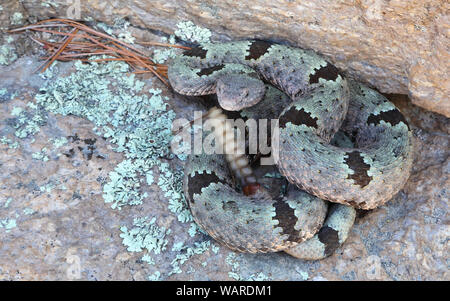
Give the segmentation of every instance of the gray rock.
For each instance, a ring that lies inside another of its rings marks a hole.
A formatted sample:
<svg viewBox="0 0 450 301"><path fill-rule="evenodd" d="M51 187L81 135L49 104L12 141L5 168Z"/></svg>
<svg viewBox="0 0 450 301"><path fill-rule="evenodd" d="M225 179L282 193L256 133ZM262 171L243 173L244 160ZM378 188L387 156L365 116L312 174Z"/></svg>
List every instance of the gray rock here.
<svg viewBox="0 0 450 301"><path fill-rule="evenodd" d="M448 78L449 66L448 1L421 1L417 2L403 1L390 2L375 0L357 2L348 0L335 3L316 1L281 1L274 2L263 0L244 2L214 1L208 0L196 1L168 0L160 1L118 1L114 0L104 1L81 2L79 7L68 4L65 0L42 1L32 0L23 0L22 4L28 14L43 19L51 17L64 17L87 20L93 19L110 24L115 20L126 16L134 25L168 33L174 33L177 22L189 20L214 32L213 39L222 40L257 38L289 43L295 46L313 49L322 54L351 76L375 87L381 92L407 94L416 105L450 117L450 104L448 100L450 85Z"/></svg>
<svg viewBox="0 0 450 301"><path fill-rule="evenodd" d="M449 220L448 216L449 184L449 118L427 111L411 103L405 95L388 95L404 113L414 131L416 143L415 163L411 177L402 191L392 200L380 208L359 215L346 243L333 255L321 261L302 261L283 253L254 255L233 253L224 247L219 247L207 236L196 230L178 199L177 174L184 162L168 155L164 148L154 148L163 154L157 157L149 173L134 177L129 169L119 184L125 184L124 195L142 199L142 204L130 205L123 197L115 210L106 202L105 191L112 181L112 172L125 160L142 153L139 146L132 152L124 141L104 139L94 124L100 117L110 121L127 119L119 114L112 119L91 114L102 110L93 104L85 115L77 111L65 116L54 113L49 105L44 111L33 107L40 95L51 95L51 99L63 97L58 109L63 109L73 101L85 101L87 107L102 91L107 101L120 94L120 103L131 99L138 103L145 101L139 94L149 95L149 89L161 88L169 109L174 110L178 118L192 119L192 112L198 108L198 101L174 95L158 81L151 79L143 80L144 87L120 90L120 85L103 87L103 79L120 80L134 87L137 81L128 82L126 73L94 73L74 70L82 67L69 63L58 63L51 75L45 78L32 73L41 64L37 57L27 54L9 65L0 65L0 215L0 280L144 280L148 279L195 280L267 279L278 280L450 280L448 269ZM137 145L152 150L152 142L136 140ZM68 88L61 96L51 87ZM118 126L114 128L113 135L126 132ZM67 78L74 80L65 86L57 86ZM71 75L82 72L82 80ZM118 184L113 196L119 198ZM128 115L136 114L130 105ZM72 92L83 92L72 99ZM124 146L126 150L118 151L117 146Z"/></svg>

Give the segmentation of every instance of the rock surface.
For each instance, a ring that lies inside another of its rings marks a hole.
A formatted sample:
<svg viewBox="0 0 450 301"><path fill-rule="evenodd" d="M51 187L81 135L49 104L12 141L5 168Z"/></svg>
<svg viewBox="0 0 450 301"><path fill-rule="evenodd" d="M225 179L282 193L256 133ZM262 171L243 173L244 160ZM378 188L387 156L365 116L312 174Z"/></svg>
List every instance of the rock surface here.
<svg viewBox="0 0 450 301"><path fill-rule="evenodd" d="M362 280L366 279L427 280L450 280L448 269L449 239L448 194L449 180L449 119L413 105L403 96L395 95L390 96L405 113L414 130L416 143L415 164L412 175L404 189L391 201L382 207L359 216L345 244L332 256L324 260L310 262L295 259L284 253L260 255L238 254L217 246L204 234L188 235L187 224L179 221L168 208L167 198L156 185L144 188L149 194L144 203L136 206L125 206L120 210L113 210L103 200L102 191L111 171L124 159L123 155L112 150L114 145L93 133L93 123L78 117L49 114L47 121L33 138L20 139L14 138L14 107L26 107L45 80L30 72L40 64L35 57L23 57L12 65L0 68L0 82L5 83L7 90L16 92L4 95L0 108L0 137L5 136L20 143L16 149L11 142L0 143L0 164L3 172L0 176L0 280L55 280L60 279L109 280L145 280L156 273L160 279L191 280L267 279L278 280ZM129 252L124 244L120 226L132 227L134 217L156 216L157 226L172 230L167 239L169 247L159 254L151 254L155 263L150 265L143 260L145 252ZM170 105L181 116L189 116L196 105L191 105L166 90ZM51 140L66 137L67 143L54 150ZM73 72L72 64L63 64L65 71L57 76ZM147 81L154 87L165 88L155 81ZM44 148L48 149L43 157L35 156ZM175 264L180 264L180 273L173 273ZM205 242L211 244L204 248L197 246ZM181 161L175 159L172 163L182 165ZM179 242L183 242L184 248L179 248Z"/></svg>
<svg viewBox="0 0 450 301"><path fill-rule="evenodd" d="M54 77L43 78L33 72L41 63L37 57L30 54L22 55L21 36L15 36L13 41L3 45L14 45L20 58L6 65L0 64L0 216L0 280L207 280L259 279L288 280L450 280L448 265L450 227L448 213L450 161L450 120L444 116L427 111L415 105L404 95L388 95L404 113L414 132L416 146L413 172L407 184L395 198L378 209L360 213L346 243L333 255L321 261L301 261L283 253L255 255L234 253L224 247L219 247L205 235L195 230L191 221L181 219L171 200L176 196L176 190L163 190L164 184L161 180L175 175L157 167L153 172L154 181L138 179L141 195L148 193L142 204L112 209L110 204L105 203L105 188L111 180L112 172L131 154L115 150L120 141L113 142L96 133L93 122L74 115L65 116L46 111L24 116L20 113L32 109L39 95L49 93L41 88L77 72L74 63L59 63ZM149 94L149 89L160 88L167 97L168 106L175 111L177 117L192 119L192 111L198 108L196 100L189 100L173 94L159 82L150 78L144 81L143 94ZM160 161L168 163L173 171L183 166L183 161L176 158L161 157ZM96 89L87 77L83 85L87 92ZM143 217L155 217L155 222L135 220ZM118 87L110 85L111 95L116 95ZM133 9L148 17L146 10L138 10L133 5ZM110 74L99 73L99 77L110 78ZM48 11L40 11L43 15L55 7L49 4ZM173 23L168 24L167 31L173 30ZM157 38L142 35L150 41ZM99 91L104 92L100 82Z"/></svg>
<svg viewBox="0 0 450 301"><path fill-rule="evenodd" d="M410 1L389 1L375 0L330 2L326 1L280 1L274 2L263 0L247 2L214 1L210 0L197 1L168 0L144 1L140 0L128 1L82 1L79 7L67 4L65 0L42 1L32 0L23 0L23 7L29 16L36 16L40 19L52 17L68 17L86 20L93 19L111 24L115 20L126 16L134 25L168 33L174 33L177 22L190 20L199 25L211 29L215 34L215 40L257 38L289 43L295 46L313 49L322 54L351 76L375 87L383 93L408 94L414 104L450 117L450 103L448 97L450 93L449 62L450 29L449 2L444 0Z"/></svg>

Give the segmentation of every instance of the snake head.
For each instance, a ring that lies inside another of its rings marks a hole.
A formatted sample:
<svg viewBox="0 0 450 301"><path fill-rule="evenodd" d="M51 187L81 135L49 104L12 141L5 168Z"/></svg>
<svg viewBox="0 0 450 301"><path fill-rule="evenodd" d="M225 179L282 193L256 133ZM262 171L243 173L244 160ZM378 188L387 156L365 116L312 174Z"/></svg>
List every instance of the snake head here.
<svg viewBox="0 0 450 301"><path fill-rule="evenodd" d="M250 74L227 74L217 79L216 91L219 103L222 108L229 111L238 111L254 105L263 99L265 92L265 84L257 76L253 76Z"/></svg>

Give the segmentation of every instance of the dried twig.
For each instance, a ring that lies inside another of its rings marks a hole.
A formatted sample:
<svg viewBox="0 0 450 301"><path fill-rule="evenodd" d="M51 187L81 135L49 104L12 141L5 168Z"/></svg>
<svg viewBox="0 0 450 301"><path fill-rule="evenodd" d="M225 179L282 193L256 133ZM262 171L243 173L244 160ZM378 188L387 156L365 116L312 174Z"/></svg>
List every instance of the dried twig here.
<svg viewBox="0 0 450 301"><path fill-rule="evenodd" d="M42 58L44 62L39 68L43 73L55 60L68 61L78 59L85 62L93 61L97 62L116 61L123 61L132 66L135 74L151 73L158 77L163 83L169 86L167 79L167 66L153 62L144 52L123 41L91 28L81 23L67 19L56 19L44 20L33 24L9 30L10 33L18 33L26 31L47 33L53 36L58 36L60 35L64 37L60 42L53 42L35 37L29 37L35 42L45 49L50 54ZM141 42L138 44L145 45L190 49L189 47L155 42ZM92 60L85 57L93 56L94 55L108 55L113 57Z"/></svg>

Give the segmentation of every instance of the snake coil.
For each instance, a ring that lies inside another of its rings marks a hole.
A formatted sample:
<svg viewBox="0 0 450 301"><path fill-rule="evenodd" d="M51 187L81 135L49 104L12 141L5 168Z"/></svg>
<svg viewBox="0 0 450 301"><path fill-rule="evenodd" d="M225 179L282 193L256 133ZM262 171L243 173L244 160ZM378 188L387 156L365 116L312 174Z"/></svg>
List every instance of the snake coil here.
<svg viewBox="0 0 450 301"><path fill-rule="evenodd" d="M275 162L281 173L291 184L283 197L273 198L263 191L247 196L237 190L232 180L233 176L223 155L190 155L185 170L184 191L195 221L214 238L234 250L245 252L264 252L285 251L294 256L306 259L320 259L329 255L344 242L355 219L355 208L372 209L382 205L392 198L405 184L409 176L412 164L412 132L400 111L381 94L363 85L347 79L339 73L338 69L312 51L260 41L239 41L230 43L209 44L186 51L174 59L168 70L169 81L176 92L187 95L217 94L220 106L226 110L243 111L250 115L257 111L265 118L271 114L279 114L279 143L271 146L276 153ZM347 142L338 143L339 137L346 137ZM278 88L269 87L265 84L269 83ZM328 201L333 203L328 210ZM287 105L278 110L280 104Z"/></svg>

